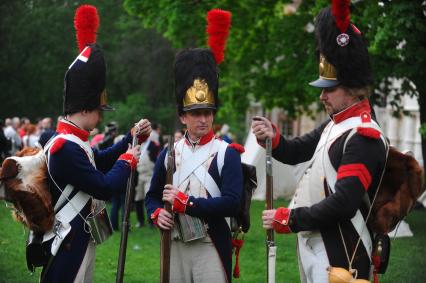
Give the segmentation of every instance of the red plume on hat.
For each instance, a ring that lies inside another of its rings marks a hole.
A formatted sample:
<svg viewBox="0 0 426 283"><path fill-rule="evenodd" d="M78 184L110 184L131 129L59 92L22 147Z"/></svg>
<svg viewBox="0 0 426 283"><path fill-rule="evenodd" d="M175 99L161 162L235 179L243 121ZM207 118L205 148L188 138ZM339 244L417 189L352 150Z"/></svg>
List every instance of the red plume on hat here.
<svg viewBox="0 0 426 283"><path fill-rule="evenodd" d="M350 4L350 0L332 0L332 13L334 17L336 22L336 25L342 34L346 32L350 22L350 10L349 8Z"/></svg>
<svg viewBox="0 0 426 283"><path fill-rule="evenodd" d="M226 42L228 37L231 24L231 12L219 9L211 9L207 14L207 24L206 31L208 35L208 44L214 56L215 60L218 65L224 60L224 51L226 46Z"/></svg>
<svg viewBox="0 0 426 283"><path fill-rule="evenodd" d="M97 32L99 25L99 18L98 13L96 7L89 5L81 5L76 11L74 19L74 26L76 30L76 34L78 47L80 52L88 45L91 44L96 43Z"/></svg>

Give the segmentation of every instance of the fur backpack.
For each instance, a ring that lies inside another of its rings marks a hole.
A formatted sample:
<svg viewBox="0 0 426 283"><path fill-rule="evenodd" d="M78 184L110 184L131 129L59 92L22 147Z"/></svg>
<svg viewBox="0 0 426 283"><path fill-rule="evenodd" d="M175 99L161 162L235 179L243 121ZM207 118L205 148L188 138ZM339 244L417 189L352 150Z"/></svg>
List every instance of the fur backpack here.
<svg viewBox="0 0 426 283"><path fill-rule="evenodd" d="M42 149L38 148L25 148L16 154L16 156L10 157L3 161L0 171L0 180L1 184L0 193L0 199L4 199L13 204L13 214L14 218L21 222L31 230L35 232L45 232L51 230L54 222L54 212L48 184L46 158Z"/></svg>
<svg viewBox="0 0 426 283"><path fill-rule="evenodd" d="M419 164L414 157L409 154L405 154L390 146L386 164L385 170L381 184L372 208L371 214L368 220L368 226L375 232L381 234L386 234L393 230L397 225L409 212L423 191L423 171Z"/></svg>

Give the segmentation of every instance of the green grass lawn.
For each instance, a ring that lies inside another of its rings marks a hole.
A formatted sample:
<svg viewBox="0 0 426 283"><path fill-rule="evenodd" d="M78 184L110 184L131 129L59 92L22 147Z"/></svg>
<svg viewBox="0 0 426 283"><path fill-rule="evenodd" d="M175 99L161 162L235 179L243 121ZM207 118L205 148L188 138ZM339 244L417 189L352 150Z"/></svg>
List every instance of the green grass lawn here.
<svg viewBox="0 0 426 283"><path fill-rule="evenodd" d="M411 238L396 239L392 241L391 261L387 273L379 278L381 283L410 282L426 282L426 276L423 269L426 264L426 211L413 211L407 219L415 236ZM20 282L24 283L38 282L39 269L36 274L31 275L26 268L25 257L25 248L26 232L20 224L13 221L10 215L9 209L5 207L4 203L0 201L0 282ZM133 228L129 235L124 282L159 282L159 231L147 227L140 229ZM265 282L265 234L260 225L260 215L265 203L254 201L252 208L252 224L251 231L246 235L245 243L240 255L241 278L234 282ZM277 235L276 240L278 248L277 269L277 282L299 282L295 243L295 235ZM115 282L115 277L120 237L120 233L115 233L111 238L97 248L94 282ZM285 203L279 200L275 203L276 207ZM135 223L134 213L131 221Z"/></svg>

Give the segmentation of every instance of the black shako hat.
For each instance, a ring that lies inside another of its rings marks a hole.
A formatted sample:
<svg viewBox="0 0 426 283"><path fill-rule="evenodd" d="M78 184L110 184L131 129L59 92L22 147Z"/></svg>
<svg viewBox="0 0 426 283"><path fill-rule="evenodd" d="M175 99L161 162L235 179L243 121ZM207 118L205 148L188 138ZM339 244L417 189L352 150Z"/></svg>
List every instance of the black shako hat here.
<svg viewBox="0 0 426 283"><path fill-rule="evenodd" d="M75 60L71 63L65 75L64 84L64 100L63 109L65 115L74 113L85 110L90 111L97 109L108 111L115 110L107 104L106 81L106 66L103 53L99 45L96 44L96 32L99 26L99 19L96 8L90 5L82 5L76 11L74 22L76 30L77 41L80 53Z"/></svg>
<svg viewBox="0 0 426 283"><path fill-rule="evenodd" d="M177 103L179 115L183 114L183 112L196 109L209 109L218 110L218 90L219 84L218 75L218 68L213 55L210 49L194 48L184 50L177 54L174 66L176 103Z"/></svg>
<svg viewBox="0 0 426 283"><path fill-rule="evenodd" d="M321 88L328 88L340 85L350 88L359 88L366 87L372 84L373 80L367 47L361 33L354 25L350 23L349 8L350 0L338 1L334 0L332 8L328 7L321 10L316 19L315 26L315 31L317 46L317 52L319 56L319 78L315 81L311 82L310 85Z"/></svg>
<svg viewBox="0 0 426 283"><path fill-rule="evenodd" d="M231 13L220 9L213 9L207 13L207 24L206 31L208 34L208 44L210 48L196 48L186 49L180 52L176 56L174 65L175 87L175 92L178 114L181 115L186 111L197 109L207 109L218 110L218 99L219 77L218 66L224 59L224 51L229 33L231 22Z"/></svg>

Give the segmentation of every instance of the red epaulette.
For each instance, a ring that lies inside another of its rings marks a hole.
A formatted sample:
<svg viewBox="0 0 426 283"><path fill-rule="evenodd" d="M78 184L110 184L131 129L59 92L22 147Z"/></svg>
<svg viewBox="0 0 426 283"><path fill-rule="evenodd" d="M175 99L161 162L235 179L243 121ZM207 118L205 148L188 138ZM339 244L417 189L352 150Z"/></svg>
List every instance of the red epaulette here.
<svg viewBox="0 0 426 283"><path fill-rule="evenodd" d="M53 144L50 148L49 150L51 155L57 152L62 148L66 141L67 140L63 138L59 138L55 140Z"/></svg>
<svg viewBox="0 0 426 283"><path fill-rule="evenodd" d="M237 143L232 143L228 145L229 147L233 148L241 154L245 152L245 148L241 145Z"/></svg>
<svg viewBox="0 0 426 283"><path fill-rule="evenodd" d="M381 132L376 129L372 127L371 119L371 115L367 112L363 112L360 117L361 117L362 124L361 125L357 127L357 133L363 136L375 139L379 139L381 135Z"/></svg>

